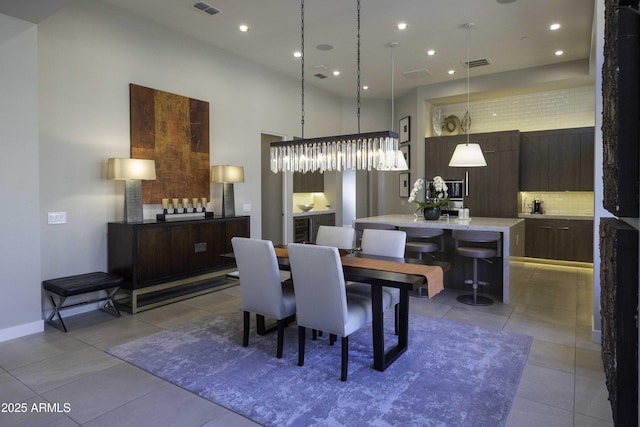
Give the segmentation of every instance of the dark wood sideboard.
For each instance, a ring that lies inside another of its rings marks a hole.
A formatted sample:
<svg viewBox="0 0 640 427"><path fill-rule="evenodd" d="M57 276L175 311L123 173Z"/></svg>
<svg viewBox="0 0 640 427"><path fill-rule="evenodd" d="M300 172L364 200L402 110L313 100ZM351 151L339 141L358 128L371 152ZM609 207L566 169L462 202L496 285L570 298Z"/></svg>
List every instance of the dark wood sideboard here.
<svg viewBox="0 0 640 427"><path fill-rule="evenodd" d="M202 219L179 221L147 221L140 223L130 223L114 222L108 224L108 271L123 277L125 281L121 289L126 296L117 300L122 307L132 313L193 296L197 293L209 292L211 288L224 283L224 279L212 279L216 272L234 267L233 259L220 256L225 253L232 252L231 238L235 236L250 237L250 223L248 215L239 217Z"/></svg>

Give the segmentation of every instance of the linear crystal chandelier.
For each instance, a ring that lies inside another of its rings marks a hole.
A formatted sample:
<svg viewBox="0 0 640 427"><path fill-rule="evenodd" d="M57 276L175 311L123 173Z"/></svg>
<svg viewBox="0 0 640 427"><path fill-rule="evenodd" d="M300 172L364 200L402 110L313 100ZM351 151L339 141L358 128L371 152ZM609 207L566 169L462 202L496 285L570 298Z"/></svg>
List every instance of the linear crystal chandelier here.
<svg viewBox="0 0 640 427"><path fill-rule="evenodd" d="M385 131L366 133L360 133L360 0L357 0L357 112L358 134L352 134L304 139L304 0L301 0L301 72L302 80L301 91L302 95L301 114L302 139L291 141L274 142L270 144L270 170L275 173L284 171L299 172L361 170L392 170L398 166L398 158L402 155L398 148L398 134L392 131Z"/></svg>

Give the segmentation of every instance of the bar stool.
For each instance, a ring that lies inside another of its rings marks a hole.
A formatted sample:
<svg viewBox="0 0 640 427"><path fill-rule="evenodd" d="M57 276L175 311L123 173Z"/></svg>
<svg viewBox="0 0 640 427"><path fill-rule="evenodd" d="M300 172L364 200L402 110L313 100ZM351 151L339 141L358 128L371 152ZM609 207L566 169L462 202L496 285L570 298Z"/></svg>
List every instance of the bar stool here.
<svg viewBox="0 0 640 427"><path fill-rule="evenodd" d="M461 295L457 297L458 301L465 304L477 306L485 306L493 304L493 300L487 297L478 295L477 289L479 285L488 285L487 282L478 281L477 263L479 258L489 262L488 258L500 256L501 252L501 233L497 232L487 231L453 230L451 235L455 240L456 253L461 256L466 257L473 258L473 280L465 280L465 284L471 284L473 288L473 294L469 295ZM482 243L497 242L497 247L465 246L460 246L460 242L477 243Z"/></svg>
<svg viewBox="0 0 640 427"><path fill-rule="evenodd" d="M430 254L437 251L442 251L444 246L443 241L443 230L441 229L420 227L400 227L400 230L405 231L407 236L407 241L405 247L405 252L417 253L419 259L422 259L424 253ZM421 297L428 297L423 292L424 287L420 286L414 296ZM440 237L439 243L427 240Z"/></svg>

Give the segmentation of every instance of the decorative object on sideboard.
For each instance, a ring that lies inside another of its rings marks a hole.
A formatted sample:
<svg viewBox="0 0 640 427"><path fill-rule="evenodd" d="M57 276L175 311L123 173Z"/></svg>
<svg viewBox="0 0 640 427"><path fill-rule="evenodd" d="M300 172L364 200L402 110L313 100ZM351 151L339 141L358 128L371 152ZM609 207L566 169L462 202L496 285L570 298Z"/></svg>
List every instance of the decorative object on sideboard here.
<svg viewBox="0 0 640 427"><path fill-rule="evenodd" d="M211 166L211 182L219 183L223 183L222 202L222 217L234 217L235 215L234 188L232 184L244 182L244 170L242 166L218 165Z"/></svg>
<svg viewBox="0 0 640 427"><path fill-rule="evenodd" d="M460 121L458 117L454 115L450 115L445 118L443 122L441 130L447 136L454 135L458 135L460 132Z"/></svg>
<svg viewBox="0 0 640 427"><path fill-rule="evenodd" d="M304 61L305 57L304 42L304 0L301 1L301 139L275 142L270 144L270 157L271 171L275 173L285 171L297 172L347 170L369 170L376 169L389 170L398 166L398 134L390 130L377 132L361 133L360 126L360 91L361 87L360 52L360 0L357 1L357 134L333 136L305 139L304 130L305 115L304 96Z"/></svg>
<svg viewBox="0 0 640 427"><path fill-rule="evenodd" d="M449 163L449 167L482 167L487 165L483 154L480 145L476 143L470 143L469 136L471 126L470 107L470 69L471 65L470 56L470 39L471 29L476 25L472 23L465 23L462 28L467 29L467 59L466 63L467 73L467 111L464 116L463 120L464 126L459 123L459 126L464 128L466 136L466 143L457 145ZM468 183L468 177L464 180Z"/></svg>
<svg viewBox="0 0 640 427"><path fill-rule="evenodd" d="M124 216L123 220L128 223L143 221L143 202L141 184L141 180L155 180L156 176L155 161L146 159L116 158L109 158L108 163L107 178L114 180L125 180L125 186Z"/></svg>
<svg viewBox="0 0 640 427"><path fill-rule="evenodd" d="M162 206L163 212L156 215L156 220L161 221L198 219L205 218L213 218L213 211L207 212L206 207L207 201L207 197L199 198L193 197L191 204L191 212L189 212L189 198L182 198L182 205L179 202L179 198L173 198L171 204L171 212L169 212L169 198L162 198ZM200 204L200 208L198 208L198 204ZM179 207L182 206L182 210Z"/></svg>

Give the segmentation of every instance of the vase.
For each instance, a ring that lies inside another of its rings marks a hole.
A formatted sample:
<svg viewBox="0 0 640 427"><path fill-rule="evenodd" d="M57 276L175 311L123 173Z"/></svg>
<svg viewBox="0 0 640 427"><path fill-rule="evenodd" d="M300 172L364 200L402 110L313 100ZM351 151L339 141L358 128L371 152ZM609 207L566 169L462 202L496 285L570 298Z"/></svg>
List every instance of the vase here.
<svg viewBox="0 0 640 427"><path fill-rule="evenodd" d="M441 211L440 207L435 207L433 208L425 208L423 209L423 213L425 220L436 220L440 219Z"/></svg>

